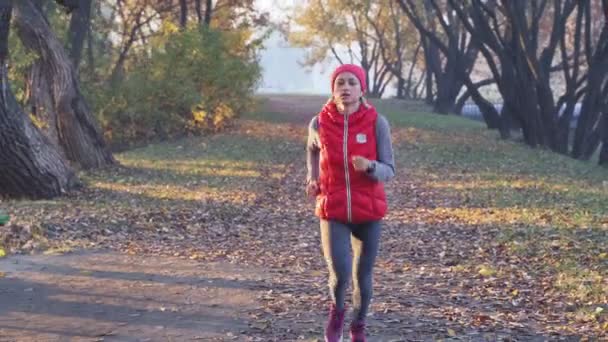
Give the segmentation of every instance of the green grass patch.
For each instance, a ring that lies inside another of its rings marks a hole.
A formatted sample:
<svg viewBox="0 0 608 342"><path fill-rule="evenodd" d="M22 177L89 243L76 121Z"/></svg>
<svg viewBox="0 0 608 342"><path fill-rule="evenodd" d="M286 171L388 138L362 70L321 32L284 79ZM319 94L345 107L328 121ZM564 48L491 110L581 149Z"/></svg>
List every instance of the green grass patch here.
<svg viewBox="0 0 608 342"><path fill-rule="evenodd" d="M154 144L115 154L120 166L82 172L78 174L85 184L84 188L70 195L44 201L15 200L4 202L0 210L6 207L11 216L10 224L31 228L33 232L41 231L52 240L49 248L54 249L86 247L89 241L111 236L117 231L132 232L153 232L164 228L167 233L187 227L198 227L206 223L198 217L202 215L208 220L229 220L243 213L245 209L253 206L259 198L265 194L269 187L285 174L286 168L303 152L303 138L293 133L284 125L246 118L239 127L213 135L180 139L175 141ZM35 233L21 238L17 236L3 247L9 253L19 250L30 239L45 240Z"/></svg>
<svg viewBox="0 0 608 342"><path fill-rule="evenodd" d="M430 188L438 198L454 198L456 205L452 208L437 208L436 210L466 224L500 227L499 242L503 243L511 254L528 258L531 267L552 275L554 287L578 303L604 303L608 301L608 204L608 170L590 162L580 161L543 149L532 149L520 142L500 140L498 132L486 129L483 123L452 115L448 116L421 112L415 106L411 112L406 106L399 108L394 105L386 105L384 112L392 126L396 151L397 166L400 174L420 180L420 186Z"/></svg>

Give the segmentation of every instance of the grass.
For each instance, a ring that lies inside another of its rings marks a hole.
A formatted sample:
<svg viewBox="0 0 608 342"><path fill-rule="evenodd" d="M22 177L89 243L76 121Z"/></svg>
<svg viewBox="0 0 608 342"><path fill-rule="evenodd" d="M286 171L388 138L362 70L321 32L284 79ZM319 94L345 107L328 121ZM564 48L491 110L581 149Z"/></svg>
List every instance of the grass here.
<svg viewBox="0 0 608 342"><path fill-rule="evenodd" d="M500 227L499 242L507 246L509 253L524 258L536 269L552 276L554 288L566 294L569 299L579 303L608 303L608 297L608 198L608 170L589 162L580 161L542 149L532 149L519 142L500 140L497 132L487 130L482 123L455 116L445 116L413 111L393 105L378 104L378 108L387 116L393 127L398 166L410 176L421 180L421 186L434 190L439 197L456 199L458 204L451 208L435 208L436 215L444 215L464 224Z"/></svg>
<svg viewBox="0 0 608 342"><path fill-rule="evenodd" d="M391 125L394 141L398 174L414 179L421 188L432 190L438 198L453 199L452 205L429 209L436 224L447 220L465 225L498 228L499 233L494 242L505 246L507 253L526 261L518 266L529 272L549 276L553 289L565 295L568 299L583 305L583 312L587 303L608 303L608 169L598 166L593 162L580 161L541 148L533 149L517 141L500 139L498 132L488 130L484 123L457 116L432 114L429 107L419 102L391 100L371 100L379 112L387 117ZM488 275L504 274L494 265L458 265ZM280 113L262 113L255 114L259 119L281 122L285 119Z"/></svg>
<svg viewBox="0 0 608 342"><path fill-rule="evenodd" d="M398 177L413 179L417 187L433 192L435 198L450 199L450 205L439 205L433 208L414 208L419 213L430 213L436 222L448 221L464 226L499 228L494 243L503 246L508 256L518 260L517 268L548 278L553 289L578 306L571 316L575 320L604 319L608 310L608 170L592 163L579 161L541 149L531 149L518 142L500 140L497 132L487 130L482 123L455 116L434 115L425 111L429 109L420 103L375 100L378 110L389 119L393 133ZM156 229L161 226L173 229L179 225L198 227L200 219L195 216L203 199L214 202L235 214L252 204L273 177L280 177L296 159L303 168L305 129L293 130L281 123L290 121L283 112L255 111L244 116L247 124L239 130L202 138L191 138L173 142L155 144L115 155L124 167L117 169L96 171L82 175L89 189L83 197L68 197L50 201L8 201L13 224L34 227L65 227L77 232L97 225L110 228L114 225L131 229ZM478 264L460 264L453 267L456 272L470 270L485 277L510 277L502 265L484 261ZM171 215L183 215L186 222L180 222ZM71 247L51 246L57 250ZM221 214L218 208L212 215Z"/></svg>
<svg viewBox="0 0 608 342"><path fill-rule="evenodd" d="M43 238L41 247L59 250L88 246L88 241L112 234L116 231L131 232L153 232L165 227L171 231L189 227L193 229L208 229L207 217L236 217L244 212L243 208L251 206L267 190L268 184L282 176L294 157L292 151L302 147L300 137L287 138L283 128L267 123L247 123L242 128L204 137L192 137L169 142L158 143L114 154L121 166L80 173L80 177L86 185L83 190L72 195L44 201L13 200L0 203L0 210L6 207L11 215L11 225L30 228L19 230L23 236L11 236L3 244L0 230L0 248L5 248L7 252L19 250L28 239L37 238L26 231L45 231L49 229L60 232L61 237L50 241ZM103 231L108 228L112 233Z"/></svg>

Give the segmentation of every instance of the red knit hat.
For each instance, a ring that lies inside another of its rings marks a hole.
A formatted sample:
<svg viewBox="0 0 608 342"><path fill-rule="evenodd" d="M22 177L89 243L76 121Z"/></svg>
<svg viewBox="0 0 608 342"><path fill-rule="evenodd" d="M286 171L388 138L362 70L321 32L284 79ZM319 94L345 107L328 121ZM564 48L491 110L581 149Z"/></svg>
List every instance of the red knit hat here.
<svg viewBox="0 0 608 342"><path fill-rule="evenodd" d="M354 74L358 79L360 83L362 92L365 93L367 88L366 81L366 73L364 69L356 65L352 64L342 64L334 70L331 76L331 88L333 93L335 79L336 79L338 75L344 72L350 72Z"/></svg>

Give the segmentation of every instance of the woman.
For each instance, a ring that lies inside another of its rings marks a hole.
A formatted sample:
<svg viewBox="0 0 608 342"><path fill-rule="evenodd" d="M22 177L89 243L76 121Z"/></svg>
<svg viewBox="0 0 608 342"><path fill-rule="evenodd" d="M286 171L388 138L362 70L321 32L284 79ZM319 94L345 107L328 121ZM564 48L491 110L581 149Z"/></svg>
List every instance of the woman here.
<svg viewBox="0 0 608 342"><path fill-rule="evenodd" d="M352 342L365 342L365 320L372 295L372 272L379 245L381 222L387 211L387 203L383 183L394 177L394 161L388 120L376 112L375 108L367 103L363 97L366 86L365 71L357 65L346 64L340 66L332 73L331 80L332 97L310 123L307 147L307 166L308 170L306 191L309 196L316 197L315 213L320 219L322 248L329 271L329 282L331 302L329 317L325 330L325 342L341 341L345 314L345 294L352 272L353 280L353 317L349 327ZM353 252L352 260L350 256L351 243Z"/></svg>

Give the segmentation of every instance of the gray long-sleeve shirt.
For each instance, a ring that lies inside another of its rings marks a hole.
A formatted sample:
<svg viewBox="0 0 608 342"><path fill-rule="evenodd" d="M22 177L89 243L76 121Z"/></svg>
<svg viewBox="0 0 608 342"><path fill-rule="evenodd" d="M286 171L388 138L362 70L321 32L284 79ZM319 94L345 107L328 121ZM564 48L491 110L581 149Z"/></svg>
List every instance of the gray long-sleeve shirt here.
<svg viewBox="0 0 608 342"><path fill-rule="evenodd" d="M376 131L377 153L378 160L372 162L376 163L374 172L367 175L378 181L386 182L393 178L395 174L394 158L391 139L390 127L387 119L383 116L379 114L376 123ZM318 180L319 176L319 155L320 147L318 128L318 118L316 115L311 121L309 125L307 148L307 181L314 180Z"/></svg>

